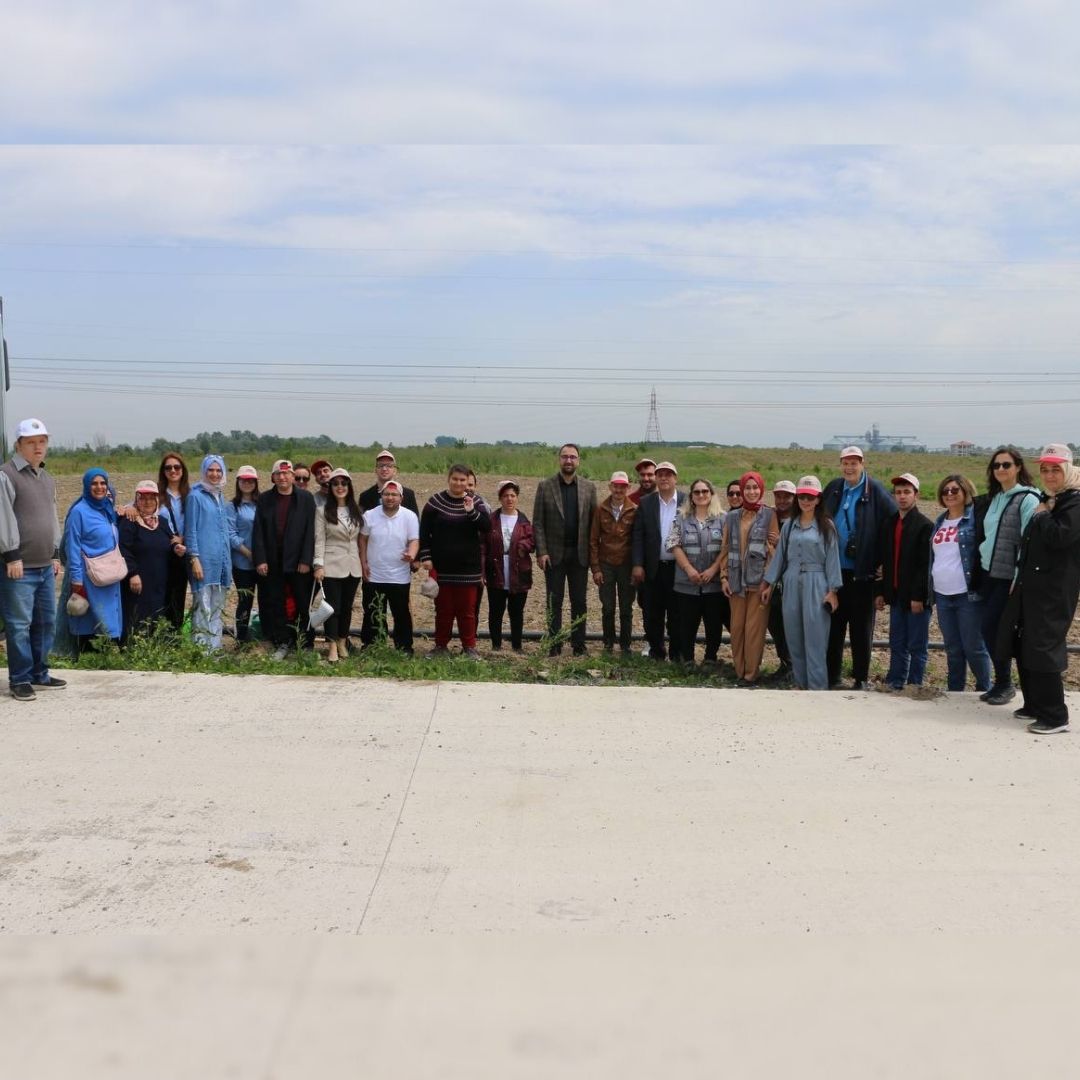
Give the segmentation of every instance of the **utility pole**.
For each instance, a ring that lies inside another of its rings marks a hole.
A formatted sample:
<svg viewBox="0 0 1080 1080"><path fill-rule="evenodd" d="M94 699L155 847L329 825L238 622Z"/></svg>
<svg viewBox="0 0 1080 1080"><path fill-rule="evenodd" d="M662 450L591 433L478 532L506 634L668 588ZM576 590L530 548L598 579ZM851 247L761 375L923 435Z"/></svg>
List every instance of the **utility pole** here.
<svg viewBox="0 0 1080 1080"><path fill-rule="evenodd" d="M650 410L645 433L644 441L646 445L662 443L662 439L658 417L655 388L653 386L650 399Z"/></svg>

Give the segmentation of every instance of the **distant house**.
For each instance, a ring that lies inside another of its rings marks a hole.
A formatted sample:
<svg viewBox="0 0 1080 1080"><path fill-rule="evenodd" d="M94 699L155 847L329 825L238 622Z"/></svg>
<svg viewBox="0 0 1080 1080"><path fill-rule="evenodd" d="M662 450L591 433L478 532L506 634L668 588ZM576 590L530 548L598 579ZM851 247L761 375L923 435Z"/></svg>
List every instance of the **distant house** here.
<svg viewBox="0 0 1080 1080"><path fill-rule="evenodd" d="M975 448L975 444L969 441L961 440L950 444L950 449L953 454L959 456L971 456Z"/></svg>

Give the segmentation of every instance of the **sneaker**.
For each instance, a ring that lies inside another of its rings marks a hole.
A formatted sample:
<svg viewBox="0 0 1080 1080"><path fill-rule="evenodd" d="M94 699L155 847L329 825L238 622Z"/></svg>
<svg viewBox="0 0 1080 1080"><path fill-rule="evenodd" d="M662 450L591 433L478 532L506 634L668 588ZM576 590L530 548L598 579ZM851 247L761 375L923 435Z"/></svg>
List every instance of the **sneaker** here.
<svg viewBox="0 0 1080 1080"><path fill-rule="evenodd" d="M852 687L853 690L858 691L862 691L866 689L866 682L863 680L854 680Z"/></svg>
<svg viewBox="0 0 1080 1080"><path fill-rule="evenodd" d="M640 655L643 657L649 657L650 653L650 644L647 642L642 646Z"/></svg>
<svg viewBox="0 0 1080 1080"><path fill-rule="evenodd" d="M980 693L979 698L980 702L987 702L988 700L995 692L992 688L990 690Z"/></svg>
<svg viewBox="0 0 1080 1080"><path fill-rule="evenodd" d="M284 645L279 645L274 651L270 657L275 661L283 661L288 654L288 646Z"/></svg>
<svg viewBox="0 0 1080 1080"><path fill-rule="evenodd" d="M436 659L443 658L449 655L449 651L447 647L434 646L428 653L427 656L430 659Z"/></svg>
<svg viewBox="0 0 1080 1080"><path fill-rule="evenodd" d="M471 660L480 660L480 654L476 648L464 648L462 654L464 658Z"/></svg>
<svg viewBox="0 0 1080 1080"><path fill-rule="evenodd" d="M1026 707L1022 707L1013 711L1014 718L1021 720L1036 720L1035 715L1027 710Z"/></svg>
<svg viewBox="0 0 1080 1080"><path fill-rule="evenodd" d="M28 683L21 683L10 686L10 693L11 697L18 701L32 701L36 699L36 695L32 686Z"/></svg>
<svg viewBox="0 0 1080 1080"><path fill-rule="evenodd" d="M33 684L34 689L57 689L66 687L67 681L51 676L46 680L41 682L37 682Z"/></svg>
<svg viewBox="0 0 1080 1080"><path fill-rule="evenodd" d="M1059 722L1053 721L1037 720L1027 726L1027 730L1034 734L1049 734L1066 732L1070 730L1068 720Z"/></svg>
<svg viewBox="0 0 1080 1080"><path fill-rule="evenodd" d="M1009 686L996 690L992 690L987 694L981 696L981 700L990 705L1001 705L1006 704L1013 700L1016 695L1015 687Z"/></svg>

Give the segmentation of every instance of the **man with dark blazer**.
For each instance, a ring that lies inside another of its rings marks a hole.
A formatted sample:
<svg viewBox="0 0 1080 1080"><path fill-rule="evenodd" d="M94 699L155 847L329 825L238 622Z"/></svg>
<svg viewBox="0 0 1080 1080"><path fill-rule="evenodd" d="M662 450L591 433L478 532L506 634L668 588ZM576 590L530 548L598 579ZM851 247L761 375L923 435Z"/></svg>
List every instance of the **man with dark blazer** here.
<svg viewBox="0 0 1080 1080"><path fill-rule="evenodd" d="M257 501L253 532L252 557L258 577L258 600L263 637L275 645L274 659L283 660L291 646L313 648L315 635L308 625L308 612L312 593L316 506L312 494L294 486L292 462L281 458L273 465L271 475L274 487L260 495ZM287 589L296 603L296 616L289 620L286 611Z"/></svg>
<svg viewBox="0 0 1080 1080"><path fill-rule="evenodd" d="M884 521L880 541L882 557L881 576L877 583L876 608L880 611L890 605L890 667L885 681L892 690L900 691L907 685L922 685L928 658L928 643L931 612L930 587L930 552L933 523L916 508L920 482L914 474L906 473L892 478L893 495L899 510Z"/></svg>
<svg viewBox="0 0 1080 1080"><path fill-rule="evenodd" d="M656 490L642 498L635 518L632 539L632 579L635 584L643 583L645 594L645 632L649 645L649 659L662 660L669 656L673 662L693 658L693 643L688 643L684 650L679 633L679 621L675 607L677 600L674 588L675 560L666 543L676 512L686 498L685 492L676 491L677 469L672 463L665 461L655 466ZM665 649L665 621L669 647Z"/></svg>
<svg viewBox="0 0 1080 1080"><path fill-rule="evenodd" d="M360 510L365 513L382 505L381 500L382 489L388 481L394 480L400 485L402 494L401 505L404 509L411 510L419 520L420 514L414 490L403 485L397 479L398 468L394 454L387 449L381 449L376 456L375 463L376 483L363 491L356 497ZM362 609L363 613L360 637L363 648L373 644L376 634L372 613L375 607L378 590L365 579L361 585ZM419 564L414 562L413 567L414 571Z"/></svg>
<svg viewBox="0 0 1080 1080"><path fill-rule="evenodd" d="M573 623L571 642L574 655L585 654L587 600L590 560L590 530L597 503L596 484L579 476L580 450L575 444L567 443L559 449L560 468L558 474L540 481L534 501L533 526L537 564L545 574L549 637L553 639L561 632L564 595L569 585L571 619ZM559 655L562 645L557 643L551 646L549 655Z"/></svg>

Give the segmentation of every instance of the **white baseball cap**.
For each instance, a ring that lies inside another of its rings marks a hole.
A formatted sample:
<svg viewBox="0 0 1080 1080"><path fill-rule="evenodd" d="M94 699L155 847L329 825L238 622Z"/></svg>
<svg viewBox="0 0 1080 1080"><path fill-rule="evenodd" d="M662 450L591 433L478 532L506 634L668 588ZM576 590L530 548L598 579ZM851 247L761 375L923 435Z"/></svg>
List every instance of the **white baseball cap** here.
<svg viewBox="0 0 1080 1080"><path fill-rule="evenodd" d="M673 463L666 461L662 461L656 465L656 472L666 470L672 472L677 477L678 473L677 469Z"/></svg>
<svg viewBox="0 0 1080 1080"><path fill-rule="evenodd" d="M794 495L797 494L796 485L792 482L788 480L780 480L774 485L773 492L776 493L780 492Z"/></svg>
<svg viewBox="0 0 1080 1080"><path fill-rule="evenodd" d="M1037 460L1041 463L1068 464L1073 464L1073 454L1070 448L1067 444L1059 443L1053 443L1045 446Z"/></svg>
<svg viewBox="0 0 1080 1080"><path fill-rule="evenodd" d="M864 459L864 452L860 447L852 445L844 448L840 451L840 458L855 457L861 460Z"/></svg>
<svg viewBox="0 0 1080 1080"><path fill-rule="evenodd" d="M256 469L250 465L244 465L239 467L235 475L237 480L244 479L249 479L258 480L258 474Z"/></svg>
<svg viewBox="0 0 1080 1080"><path fill-rule="evenodd" d="M629 481L628 474L624 471L616 471L611 474L610 483L617 484L622 484L629 485Z"/></svg>
<svg viewBox="0 0 1080 1080"><path fill-rule="evenodd" d="M818 477L811 475L807 475L800 478L797 485L796 492L799 495L815 495L820 496L822 493L822 487L821 482Z"/></svg>
<svg viewBox="0 0 1080 1080"><path fill-rule="evenodd" d="M891 480L892 485L910 485L917 493L920 489L920 484L918 479L913 473L904 473L893 477Z"/></svg>
<svg viewBox="0 0 1080 1080"><path fill-rule="evenodd" d="M15 433L15 440L25 437L48 436L48 432L44 423L40 419L34 418L29 418L21 421L17 426Z"/></svg>

